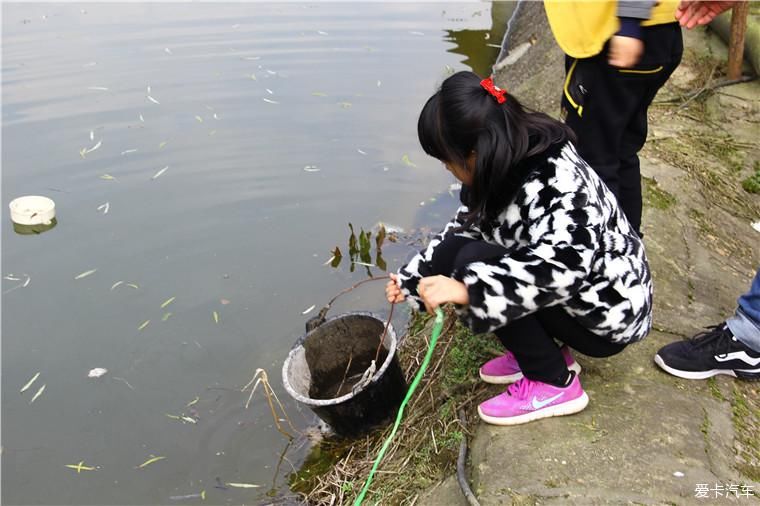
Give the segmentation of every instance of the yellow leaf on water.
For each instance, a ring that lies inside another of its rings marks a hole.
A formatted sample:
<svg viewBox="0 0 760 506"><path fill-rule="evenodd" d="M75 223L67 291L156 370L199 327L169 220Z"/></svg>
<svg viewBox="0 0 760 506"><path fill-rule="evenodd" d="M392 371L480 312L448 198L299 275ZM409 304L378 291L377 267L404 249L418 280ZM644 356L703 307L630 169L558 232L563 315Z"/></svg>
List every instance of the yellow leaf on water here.
<svg viewBox="0 0 760 506"><path fill-rule="evenodd" d="M219 313L218 315L217 311L213 311L213 316L215 323L219 324Z"/></svg>
<svg viewBox="0 0 760 506"><path fill-rule="evenodd" d="M200 123L202 123L203 122L203 118L197 115L196 114L195 119Z"/></svg>
<svg viewBox="0 0 760 506"><path fill-rule="evenodd" d="M312 92L311 95L321 97L325 97L329 96L327 94L323 92L315 91L316 92Z"/></svg>
<svg viewBox="0 0 760 506"><path fill-rule="evenodd" d="M37 379L40 375L42 373L38 372L21 388L20 393L21 393L25 392Z"/></svg>
<svg viewBox="0 0 760 506"><path fill-rule="evenodd" d="M160 307L163 309L164 308L173 302L176 298L177 297L173 296L171 297L162 303Z"/></svg>
<svg viewBox="0 0 760 506"><path fill-rule="evenodd" d="M109 174L104 174L100 176L101 179L106 180L115 180L117 179L113 176Z"/></svg>
<svg viewBox="0 0 760 506"><path fill-rule="evenodd" d="M166 312L162 317L162 321L164 322L168 320L173 314L172 312Z"/></svg>
<svg viewBox="0 0 760 506"><path fill-rule="evenodd" d="M404 154L402 157L402 162L408 166L413 167L417 167L415 166L417 165L412 162L407 154Z"/></svg>
<svg viewBox="0 0 760 506"><path fill-rule="evenodd" d="M138 331L142 331L143 329L147 327L150 322L150 320L147 320L141 324L138 328Z"/></svg>
<svg viewBox="0 0 760 506"><path fill-rule="evenodd" d="M249 483L241 483L227 482L229 483L225 483L225 485L230 487L237 488L258 488L262 486L258 485Z"/></svg>
<svg viewBox="0 0 760 506"><path fill-rule="evenodd" d="M139 289L139 286L136 284L132 283L128 283L127 286L132 288L135 289Z"/></svg>
<svg viewBox="0 0 760 506"><path fill-rule="evenodd" d="M160 149L166 146L168 142L169 141L163 141L158 145L159 149Z"/></svg>
<svg viewBox="0 0 760 506"><path fill-rule="evenodd" d="M165 456L155 456L151 455L151 458L146 461L138 466L136 468L140 469L145 467L160 460L162 460L166 458Z"/></svg>
<svg viewBox="0 0 760 506"><path fill-rule="evenodd" d="M93 269L81 273L74 278L76 280L78 280L86 277L89 276L97 271L97 269Z"/></svg>

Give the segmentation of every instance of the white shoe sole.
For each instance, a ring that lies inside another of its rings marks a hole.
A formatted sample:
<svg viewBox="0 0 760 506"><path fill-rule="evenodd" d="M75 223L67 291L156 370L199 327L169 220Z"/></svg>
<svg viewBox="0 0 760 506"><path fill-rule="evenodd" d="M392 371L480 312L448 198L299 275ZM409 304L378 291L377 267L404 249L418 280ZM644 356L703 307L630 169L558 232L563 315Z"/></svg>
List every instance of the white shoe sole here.
<svg viewBox="0 0 760 506"><path fill-rule="evenodd" d="M497 384L502 385L514 383L523 378L522 371L508 376L493 376L485 374L480 369L479 374L481 379L485 382L491 384ZM575 362L568 366L568 370L573 371L579 375L582 369L579 363Z"/></svg>
<svg viewBox="0 0 760 506"><path fill-rule="evenodd" d="M726 375L734 377L737 377L736 373L732 370L716 369L704 371L685 371L676 369L666 365L664 361L657 353L654 358L654 362L665 371L672 375L686 379L706 379L718 375Z"/></svg>
<svg viewBox="0 0 760 506"><path fill-rule="evenodd" d="M589 401L587 394L584 391L582 395L574 400L551 406L521 415L510 417L496 417L484 414L479 405L478 412L481 419L487 423L502 426L506 426L522 424L544 418L568 415L580 412L586 407Z"/></svg>

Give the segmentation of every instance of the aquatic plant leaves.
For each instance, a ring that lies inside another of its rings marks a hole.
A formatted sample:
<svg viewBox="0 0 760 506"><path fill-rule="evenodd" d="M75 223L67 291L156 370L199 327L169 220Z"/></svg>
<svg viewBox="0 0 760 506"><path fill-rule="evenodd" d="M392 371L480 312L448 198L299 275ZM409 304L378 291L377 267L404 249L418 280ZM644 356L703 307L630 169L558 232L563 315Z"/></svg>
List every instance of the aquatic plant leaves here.
<svg viewBox="0 0 760 506"><path fill-rule="evenodd" d="M342 259L342 254L338 246L337 248L337 245L335 249L332 253L333 257L331 262L330 263L331 267L336 268L340 263Z"/></svg>
<svg viewBox="0 0 760 506"><path fill-rule="evenodd" d="M378 231L375 239L376 241L376 247L379 251L380 250L384 241L386 237L386 232L385 225L381 224Z"/></svg>

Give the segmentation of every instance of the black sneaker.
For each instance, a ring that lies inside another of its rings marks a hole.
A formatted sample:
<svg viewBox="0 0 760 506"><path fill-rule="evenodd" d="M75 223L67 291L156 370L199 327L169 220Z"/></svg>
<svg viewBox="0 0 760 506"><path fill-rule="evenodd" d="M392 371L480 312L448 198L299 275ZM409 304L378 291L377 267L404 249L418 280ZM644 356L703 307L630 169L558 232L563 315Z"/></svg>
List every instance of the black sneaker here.
<svg viewBox="0 0 760 506"><path fill-rule="evenodd" d="M748 380L760 380L760 352L753 351L735 338L729 328L723 323L686 341L675 342L662 347L655 356L654 360L657 365L670 374L687 379L703 379L721 374L728 375Z"/></svg>

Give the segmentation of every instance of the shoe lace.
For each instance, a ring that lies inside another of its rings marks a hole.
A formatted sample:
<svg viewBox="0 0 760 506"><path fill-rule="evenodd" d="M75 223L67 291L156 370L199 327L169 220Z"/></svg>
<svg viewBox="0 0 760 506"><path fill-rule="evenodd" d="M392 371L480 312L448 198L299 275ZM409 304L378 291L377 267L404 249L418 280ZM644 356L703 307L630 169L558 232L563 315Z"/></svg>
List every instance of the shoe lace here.
<svg viewBox="0 0 760 506"><path fill-rule="evenodd" d="M711 346L716 353L719 347L722 351L714 354L721 355L726 354L730 348L731 339L731 335L725 324L724 323L710 327L706 327L706 331L698 334L690 339L695 348Z"/></svg>
<svg viewBox="0 0 760 506"><path fill-rule="evenodd" d="M519 380L508 387L507 390L510 396L520 399L524 399L528 398L530 392L533 388L533 385L535 382L525 377L524 377Z"/></svg>

